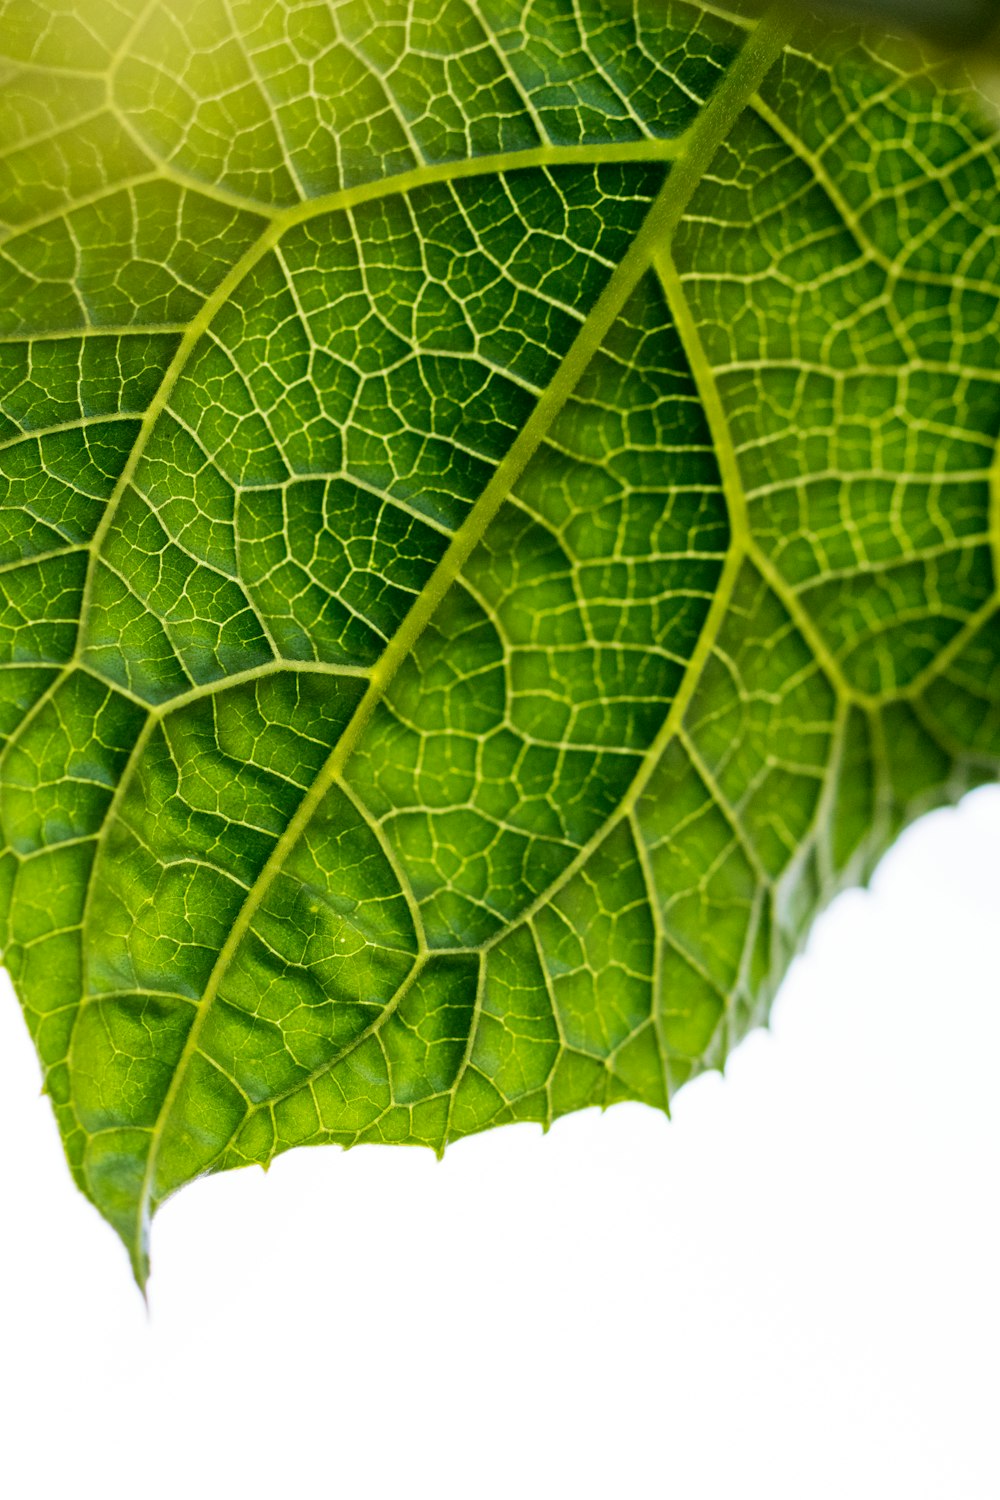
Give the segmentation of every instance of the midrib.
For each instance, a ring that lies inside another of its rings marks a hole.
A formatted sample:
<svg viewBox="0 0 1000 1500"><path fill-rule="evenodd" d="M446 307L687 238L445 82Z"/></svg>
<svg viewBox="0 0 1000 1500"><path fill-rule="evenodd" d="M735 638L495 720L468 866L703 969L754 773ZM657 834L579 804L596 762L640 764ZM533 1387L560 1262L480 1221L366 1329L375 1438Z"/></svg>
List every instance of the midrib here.
<svg viewBox="0 0 1000 1500"><path fill-rule="evenodd" d="M95 565L121 499L133 477L155 423L164 410L198 340L243 279L290 227L313 217L391 193L404 193L427 183L539 165L676 158L676 163L623 259L613 273L552 380L372 672L369 685L345 731L282 834L245 901L210 976L152 1133L146 1170L137 1205L133 1257L138 1271L159 1153L177 1096L224 975L275 877L332 784L341 776L374 710L511 489L531 459L642 275L649 269L656 247L667 243L717 149L785 45L794 24L790 11L783 4L754 31L694 126L677 142L637 142L609 157L590 148L540 149L436 168L426 168L299 205L276 216L207 300L183 337L150 408L91 547L76 652L62 677L79 661L92 596ZM722 588L706 623L705 639L724 594Z"/></svg>
<svg viewBox="0 0 1000 1500"><path fill-rule="evenodd" d="M712 603L677 692L657 734L645 750L635 774L618 805L559 874L529 905L481 944L448 951L479 954L481 959L516 928L531 923L535 916L571 882L610 833L633 814L663 754L678 732L719 634L741 567L753 554L743 483L720 397L679 278L667 252L656 242L638 275L655 265L674 322L683 344L706 415L720 467L723 493L730 522L731 536ZM407 978L376 1020L328 1061L259 1108L273 1108L284 1099L309 1086L340 1063L386 1023L430 955L421 949ZM463 1066L471 1055L483 995L479 984ZM681 213L702 174L698 174L680 207ZM449 1091L453 1102L461 1076L461 1068ZM639 234L643 236L657 207L655 203ZM676 171L659 196L665 197L676 178Z"/></svg>

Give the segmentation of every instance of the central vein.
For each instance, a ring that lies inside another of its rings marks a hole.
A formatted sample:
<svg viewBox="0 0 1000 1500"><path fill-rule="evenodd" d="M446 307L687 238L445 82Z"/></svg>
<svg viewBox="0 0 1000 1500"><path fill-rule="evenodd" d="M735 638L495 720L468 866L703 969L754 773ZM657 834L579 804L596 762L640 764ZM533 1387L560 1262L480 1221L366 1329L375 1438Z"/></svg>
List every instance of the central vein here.
<svg viewBox="0 0 1000 1500"><path fill-rule="evenodd" d="M366 691L345 730L274 847L237 916L206 985L154 1128L138 1205L133 1250L137 1272L144 1271L144 1245L160 1146L189 1063L198 1048L200 1035L225 974L264 897L331 786L341 776L376 707L498 511L543 440L644 273L650 268L656 248L666 245L719 146L785 46L793 23L783 6L750 37L698 121L685 138L677 160L622 261L611 276L547 388L376 665ZM270 244L288 224L274 220L262 240ZM508 162L508 167L526 165L525 153ZM228 290L236 269L224 284Z"/></svg>

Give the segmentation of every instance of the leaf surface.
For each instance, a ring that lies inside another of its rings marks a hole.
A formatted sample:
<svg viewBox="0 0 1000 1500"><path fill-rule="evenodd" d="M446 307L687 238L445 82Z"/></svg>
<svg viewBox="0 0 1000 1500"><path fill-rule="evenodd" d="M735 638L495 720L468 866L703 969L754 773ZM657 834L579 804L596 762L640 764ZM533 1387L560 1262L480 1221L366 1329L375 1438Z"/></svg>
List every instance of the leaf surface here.
<svg viewBox="0 0 1000 1500"><path fill-rule="evenodd" d="M1000 770L998 141L971 98L896 42L874 51L846 29L810 56L783 10L755 24L687 2L332 0L33 5L10 0L0 9L5 65L0 256L0 691L3 950L39 1052L77 1182L119 1232L143 1281L151 1214L186 1181L309 1142L444 1144L496 1124L637 1098L657 1107L766 1017L773 993L815 913L842 884L862 879L905 821Z"/></svg>

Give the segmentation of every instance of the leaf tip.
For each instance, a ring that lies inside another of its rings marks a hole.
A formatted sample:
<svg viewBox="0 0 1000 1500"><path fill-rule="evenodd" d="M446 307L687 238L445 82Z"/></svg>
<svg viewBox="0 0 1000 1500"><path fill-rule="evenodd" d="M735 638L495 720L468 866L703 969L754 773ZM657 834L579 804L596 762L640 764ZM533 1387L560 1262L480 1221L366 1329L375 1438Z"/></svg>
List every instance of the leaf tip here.
<svg viewBox="0 0 1000 1500"><path fill-rule="evenodd" d="M148 1215L143 1215L141 1221L135 1220L132 1226L111 1222L123 1244L127 1254L133 1278L148 1312L149 1308L148 1285L150 1271L149 1240L149 1222Z"/></svg>

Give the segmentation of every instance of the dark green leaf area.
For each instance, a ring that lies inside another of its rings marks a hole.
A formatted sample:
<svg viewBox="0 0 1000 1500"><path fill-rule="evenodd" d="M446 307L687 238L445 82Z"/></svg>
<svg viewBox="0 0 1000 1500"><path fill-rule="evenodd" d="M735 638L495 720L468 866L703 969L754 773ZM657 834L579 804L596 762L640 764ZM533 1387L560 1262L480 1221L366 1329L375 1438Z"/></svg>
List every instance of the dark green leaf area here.
<svg viewBox="0 0 1000 1500"><path fill-rule="evenodd" d="M997 383L988 351L997 322L1000 251L995 206L981 197L997 168L972 119L930 117L915 149L885 105L868 105L860 52L844 58L836 77L819 64L797 58L776 68L675 238L674 255L706 354L714 367L745 486L755 545L816 632L816 650L828 653L827 672L861 695L893 694L934 676L936 660L992 598L995 587L995 521L991 522L991 472L997 432ZM922 87L903 78L893 90L893 107L920 119L927 102ZM845 127L830 133L846 82L854 111ZM866 579L863 594L849 581L860 568ZM918 161L934 164L930 182L918 168Z"/></svg>
<svg viewBox="0 0 1000 1500"><path fill-rule="evenodd" d="M151 703L278 658L371 664L378 658L495 466L512 441L580 326L579 300L590 303L623 253L662 177L662 169L611 167L508 174L501 216L475 181L360 205L352 215L319 216L262 255L198 340L145 442L133 482L121 496L95 571L81 653L97 670Z"/></svg>
<svg viewBox="0 0 1000 1500"><path fill-rule="evenodd" d="M835 12L845 12L851 16L873 20L884 25L911 28L943 46L972 51L980 43L985 44L994 38L1000 18L1000 8L995 0L822 0L822 5L829 5Z"/></svg>
<svg viewBox="0 0 1000 1500"><path fill-rule="evenodd" d="M896 42L795 40L788 7L746 27L692 2L329 0L101 6L76 0L45 14L0 0L0 45L7 55L0 199L0 936L77 1181L124 1238L141 1281L152 1212L188 1180L314 1142L445 1145L487 1127L632 1099L659 1107L761 1021L815 914L843 884L863 879L906 821L1000 771L1000 387L994 361L1000 277L1000 147L981 110Z"/></svg>
<svg viewBox="0 0 1000 1500"><path fill-rule="evenodd" d="M637 772L640 755L654 739L700 635L719 577L729 531L714 454L695 391L658 287L649 279L640 286L465 569L461 586L450 594L383 700L352 766L351 781L385 828L413 888L431 946L475 945L492 937L550 885L612 814Z"/></svg>

